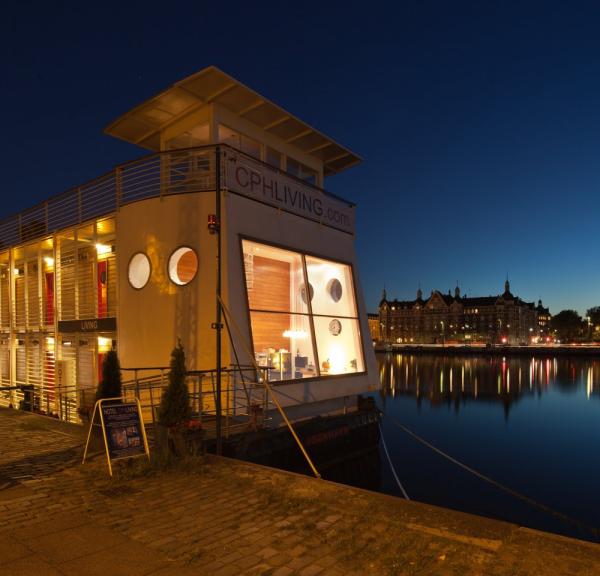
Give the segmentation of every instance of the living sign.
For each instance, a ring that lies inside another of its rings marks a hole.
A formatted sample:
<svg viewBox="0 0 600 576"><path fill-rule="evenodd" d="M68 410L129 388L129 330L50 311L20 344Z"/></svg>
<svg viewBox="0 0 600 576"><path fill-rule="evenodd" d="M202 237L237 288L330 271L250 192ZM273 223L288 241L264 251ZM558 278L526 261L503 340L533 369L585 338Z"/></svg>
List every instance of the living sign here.
<svg viewBox="0 0 600 576"><path fill-rule="evenodd" d="M228 157L227 166L227 188L231 191L321 223L328 226L350 233L354 233L354 209L353 205L322 192L265 165L251 163L250 159L239 156Z"/></svg>
<svg viewBox="0 0 600 576"><path fill-rule="evenodd" d="M94 332L98 331L107 332L112 332L116 331L116 318L108 317L110 318L101 318L81 320L67 320L58 322L58 331L62 333L85 332Z"/></svg>

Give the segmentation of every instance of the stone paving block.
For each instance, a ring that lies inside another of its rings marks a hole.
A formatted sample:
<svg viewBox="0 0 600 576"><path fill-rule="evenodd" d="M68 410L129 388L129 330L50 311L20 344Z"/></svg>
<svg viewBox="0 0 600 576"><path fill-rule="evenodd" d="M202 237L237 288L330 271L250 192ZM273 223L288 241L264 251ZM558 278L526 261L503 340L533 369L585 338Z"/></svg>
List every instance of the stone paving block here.
<svg viewBox="0 0 600 576"><path fill-rule="evenodd" d="M32 553L25 545L18 541L16 539L12 534L5 533L0 535L0 575L3 572L2 565L15 560L26 556Z"/></svg>
<svg viewBox="0 0 600 576"><path fill-rule="evenodd" d="M237 550L232 551L234 552L227 552L218 558L225 564L225 565L237 562L239 560L243 557Z"/></svg>
<svg viewBox="0 0 600 576"><path fill-rule="evenodd" d="M151 543L152 547L154 547L159 548L178 541L176 537L174 536L169 536L156 540L152 540Z"/></svg>
<svg viewBox="0 0 600 576"><path fill-rule="evenodd" d="M190 566L201 566L203 570L205 570L208 574L212 574L224 566L220 560L201 560L197 563L195 559L191 559Z"/></svg>
<svg viewBox="0 0 600 576"><path fill-rule="evenodd" d="M237 544L236 549L242 556L253 555L254 555L257 550L256 546L247 545L245 541L240 541L238 545Z"/></svg>
<svg viewBox="0 0 600 576"><path fill-rule="evenodd" d="M226 531L229 533L224 534L219 540L224 546L239 541L239 535L235 533L230 533L230 531Z"/></svg>
<svg viewBox="0 0 600 576"><path fill-rule="evenodd" d="M0 575L5 576L64 576L64 574L41 557L32 555L25 558L21 558L17 560L0 565Z"/></svg>
<svg viewBox="0 0 600 576"><path fill-rule="evenodd" d="M322 557L318 560L318 565L323 567L324 568L328 568L338 563L338 559L334 556L330 555Z"/></svg>
<svg viewBox="0 0 600 576"><path fill-rule="evenodd" d="M65 562L58 565L59 569L66 576L107 576L145 576L170 565L160 554L154 553L147 548L135 542L129 541L119 546L106 549Z"/></svg>
<svg viewBox="0 0 600 576"><path fill-rule="evenodd" d="M266 561L273 567L277 567L282 566L287 564L291 561L291 557L286 553L279 552L277 555L271 557Z"/></svg>
<svg viewBox="0 0 600 576"><path fill-rule="evenodd" d="M304 541L303 537L292 531L291 535L283 537L281 540L281 544L288 550L294 549L299 543Z"/></svg>
<svg viewBox="0 0 600 576"><path fill-rule="evenodd" d="M240 569L234 565L231 564L224 566L215 572L214 571L214 576L236 576L240 574Z"/></svg>
<svg viewBox="0 0 600 576"><path fill-rule="evenodd" d="M291 557L295 558L302 555L307 551L307 547L301 544L297 544L291 548L288 553Z"/></svg>
<svg viewBox="0 0 600 576"><path fill-rule="evenodd" d="M255 555L251 554L246 554L239 560L235 562L235 566L240 569L240 573L248 569L261 563L261 558Z"/></svg>
<svg viewBox="0 0 600 576"><path fill-rule="evenodd" d="M147 576L192 576L211 575L214 573L210 571L199 570L197 567L189 566L183 566L179 565L168 566L152 572L148 573Z"/></svg>
<svg viewBox="0 0 600 576"><path fill-rule="evenodd" d="M319 574L323 574L324 568L317 564L311 564L303 569L299 572L300 576L315 576Z"/></svg>
<svg viewBox="0 0 600 576"><path fill-rule="evenodd" d="M277 550L271 547L267 547L259 550L255 553L260 559L266 560L278 554Z"/></svg>
<svg viewBox="0 0 600 576"><path fill-rule="evenodd" d="M323 576L349 576L348 572L335 567L328 567L322 572Z"/></svg>
<svg viewBox="0 0 600 576"><path fill-rule="evenodd" d="M261 532L256 532L256 533L245 536L245 540L251 544L255 544L257 545L265 541L265 534Z"/></svg>
<svg viewBox="0 0 600 576"><path fill-rule="evenodd" d="M57 532L43 535L28 539L27 546L54 563L61 563L104 550L113 548L122 545L123 539L117 534L105 528L91 525L84 525Z"/></svg>
<svg viewBox="0 0 600 576"><path fill-rule="evenodd" d="M274 568L265 563L261 563L252 567L244 572L242 573L246 576L272 576Z"/></svg>
<svg viewBox="0 0 600 576"><path fill-rule="evenodd" d="M25 527L19 528L14 531L14 536L18 539L25 541L47 534L57 533L66 530L82 526L90 522L90 518L83 515L66 515L61 517L56 517L39 522L32 523Z"/></svg>
<svg viewBox="0 0 600 576"><path fill-rule="evenodd" d="M318 558L314 556L306 554L301 556L295 557L287 564L289 567L296 571L300 570L311 564L315 564L317 562Z"/></svg>

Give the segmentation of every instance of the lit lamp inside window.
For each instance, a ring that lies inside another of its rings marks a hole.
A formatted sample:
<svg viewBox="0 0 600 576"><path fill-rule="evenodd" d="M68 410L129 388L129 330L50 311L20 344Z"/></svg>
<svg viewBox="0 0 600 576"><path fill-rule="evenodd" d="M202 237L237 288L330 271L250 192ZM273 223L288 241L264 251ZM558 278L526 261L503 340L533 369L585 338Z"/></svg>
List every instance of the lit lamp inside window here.
<svg viewBox="0 0 600 576"><path fill-rule="evenodd" d="M98 347L98 352L100 353L104 353L109 352L112 348L112 339L110 338L103 337L99 336L97 339Z"/></svg>
<svg viewBox="0 0 600 576"><path fill-rule="evenodd" d="M338 374L346 372L346 354L343 347L338 344L332 344L329 349L329 356L328 360L330 365L330 370L328 371L332 374Z"/></svg>
<svg viewBox="0 0 600 576"><path fill-rule="evenodd" d="M96 243L95 247L96 247L97 254L98 258L108 257L108 255L110 255L112 251L112 247L109 245L100 243Z"/></svg>
<svg viewBox="0 0 600 576"><path fill-rule="evenodd" d="M283 334L284 337L292 339L304 339L308 337L308 335L306 331L302 330L293 330L289 329L284 331Z"/></svg>

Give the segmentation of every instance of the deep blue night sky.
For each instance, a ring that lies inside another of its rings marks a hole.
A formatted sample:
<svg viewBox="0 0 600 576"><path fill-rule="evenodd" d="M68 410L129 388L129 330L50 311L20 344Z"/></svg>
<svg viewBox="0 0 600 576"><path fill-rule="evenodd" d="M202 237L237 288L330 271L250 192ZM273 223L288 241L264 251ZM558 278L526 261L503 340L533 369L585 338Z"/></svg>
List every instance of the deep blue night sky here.
<svg viewBox="0 0 600 576"><path fill-rule="evenodd" d="M326 188L358 203L357 249L368 308L375 312L384 282L390 297L414 298L419 281L424 292L454 288L457 279L463 291L474 296L500 293L507 273L514 293L530 301L541 297L554 314L564 308L584 309L600 303L599 226L600 192L600 4L596 2L303 2L294 7L282 2L164 2L76 3L11 1L4 8L0 32L3 127L1 150L3 217L109 170L113 165L143 154L142 150L103 135L101 130L117 116L178 80L213 63L364 157L365 163L328 180Z"/></svg>

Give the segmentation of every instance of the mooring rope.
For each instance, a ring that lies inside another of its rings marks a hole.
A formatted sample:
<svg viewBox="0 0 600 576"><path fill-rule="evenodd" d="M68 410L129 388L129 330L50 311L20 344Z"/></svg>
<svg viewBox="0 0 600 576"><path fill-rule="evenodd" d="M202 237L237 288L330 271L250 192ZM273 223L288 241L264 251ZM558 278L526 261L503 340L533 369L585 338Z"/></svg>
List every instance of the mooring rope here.
<svg viewBox="0 0 600 576"><path fill-rule="evenodd" d="M600 540L600 530L577 519L571 517L531 498L487 476L454 458L433 445L418 435L391 416L386 416L399 428L417 441L451 462L479 478L514 497L559 519L564 522L575 526L580 530L586 531L594 536L597 541ZM384 449L387 455L387 450L384 443Z"/></svg>
<svg viewBox="0 0 600 576"><path fill-rule="evenodd" d="M396 472L393 464L390 457L385 441L382 429L380 424L378 424L383 447L386 456L393 475L395 479L397 484L406 500L410 500L410 499L399 478Z"/></svg>

